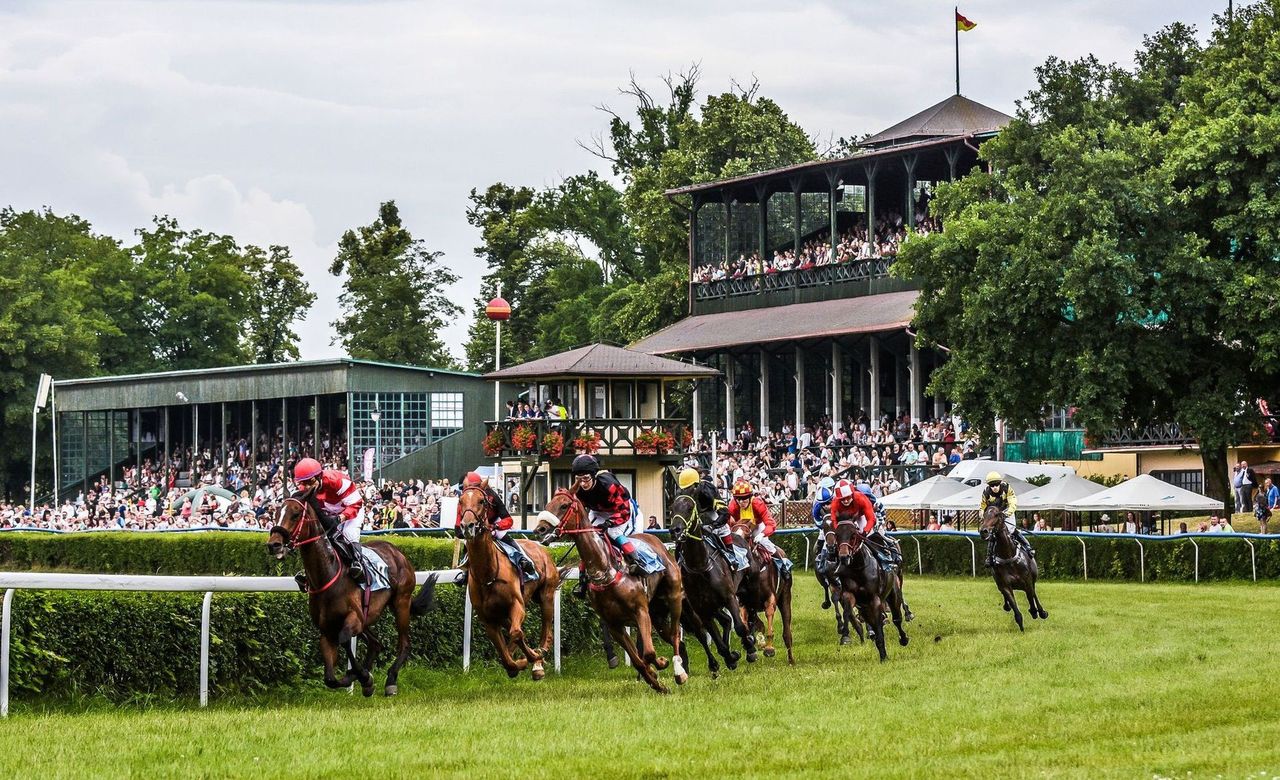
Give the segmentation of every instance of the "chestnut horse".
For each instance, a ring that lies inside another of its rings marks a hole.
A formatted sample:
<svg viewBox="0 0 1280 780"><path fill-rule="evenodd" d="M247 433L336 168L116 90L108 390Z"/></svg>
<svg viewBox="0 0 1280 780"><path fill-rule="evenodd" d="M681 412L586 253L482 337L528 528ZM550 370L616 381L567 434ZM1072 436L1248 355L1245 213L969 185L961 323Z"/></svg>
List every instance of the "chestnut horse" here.
<svg viewBox="0 0 1280 780"><path fill-rule="evenodd" d="M679 652L683 640L681 624L684 595L681 572L675 560L655 536L643 533L629 534L632 539L649 545L665 566L665 572L636 576L628 574L618 552L606 538L603 530L590 525L585 507L574 494L563 488L556 491L540 518L537 530L546 542L560 536L572 536L588 583L588 602L601 617L614 641L622 646L642 679L661 694L670 690L659 681L657 671L668 667L668 659L656 655L652 635L655 628L673 648L672 665L676 684L683 684L689 679ZM635 626L640 648L625 630Z"/></svg>
<svg viewBox="0 0 1280 780"><path fill-rule="evenodd" d="M859 530L861 522L852 517L840 519L833 531L828 523L826 532L828 549L836 551L837 559L835 575L840 585L840 599L850 613L854 605L867 629L868 635L872 635L881 661L888 659L885 644L885 605L892 612L893 622L900 636L900 644L906 646L909 640L903 627L903 605L899 574L883 567L877 557L864 542L865 538Z"/></svg>
<svg viewBox="0 0 1280 780"><path fill-rule="evenodd" d="M481 487L471 486L463 489L459 497L456 531L465 541L468 560L468 589L474 611L499 655L499 660L510 678L514 678L531 664L533 680L544 679L543 657L551 647L555 594L560 584L560 575L547 549L533 540L521 539L516 542L532 560L539 576L537 580L526 581L492 537L491 524L499 517L488 493ZM535 600L541 605L541 643L534 649L528 644L523 628L527 604ZM517 647L523 652L523 657L516 658L513 651Z"/></svg>
<svg viewBox="0 0 1280 780"><path fill-rule="evenodd" d="M980 528L981 537L985 539L991 534L995 534L995 566L992 571L993 578L1004 600L1004 611L1012 611L1019 630L1024 630L1022 616L1014 596L1014 590L1022 590L1026 595L1031 618L1047 619L1048 614L1039 601L1035 587L1038 576L1038 568L1035 558L1027 555L1012 537L1004 521L1004 513L997 507L989 505L983 517Z"/></svg>
<svg viewBox="0 0 1280 780"><path fill-rule="evenodd" d="M270 530L267 547L269 553L282 560L294 548L300 552L308 585L310 615L319 632L325 683L329 688L345 688L358 678L364 696L371 696L374 688L371 674L382 646L369 629L389 604L394 612L398 637L396 658L386 674L385 695L396 696L398 674L408 657L410 648L410 618L425 613L433 604L435 575L428 576L416 599L413 595L416 572L403 554L389 542L375 541L364 545L387 563L390 588L367 593L346 575L347 569L332 546L319 521L314 499L299 491L284 500L277 525ZM335 676L335 666L340 648L346 651L352 668L340 679ZM357 637L364 638L367 650L363 665L358 659L350 641Z"/></svg>
<svg viewBox="0 0 1280 780"><path fill-rule="evenodd" d="M781 614L783 637L789 664L794 664L791 599L793 579L791 574L782 575L774 562L772 553L762 545L751 543L754 527L749 523L738 523L731 528L734 534L742 536L748 546L749 568L744 572L738 588L738 597L744 613L744 621L754 630L764 633L765 639L763 652L766 657L773 657L776 652L773 641L775 612ZM754 661L756 656L752 648L748 648L747 661ZM760 615L763 611L764 618L762 623Z"/></svg>

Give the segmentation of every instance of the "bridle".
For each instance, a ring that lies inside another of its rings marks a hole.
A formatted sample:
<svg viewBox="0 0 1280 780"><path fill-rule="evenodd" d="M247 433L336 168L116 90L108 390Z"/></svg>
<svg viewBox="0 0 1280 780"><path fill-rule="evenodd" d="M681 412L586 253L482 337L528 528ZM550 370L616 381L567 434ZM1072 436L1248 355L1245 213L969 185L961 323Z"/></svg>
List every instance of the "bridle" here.
<svg viewBox="0 0 1280 780"><path fill-rule="evenodd" d="M595 527L587 523L585 506L572 492L565 488L560 488L554 493L553 498L564 496L568 502L564 515L559 516L560 521L555 528L554 538L587 534L605 535L604 529ZM605 540L606 558L610 563L603 579L598 582L593 579L588 579L588 588L596 592L607 590L622 581L625 576L621 568L617 567L613 559L616 553L609 542ZM565 528L571 518L576 520L577 528ZM586 572L585 567L581 570Z"/></svg>
<svg viewBox="0 0 1280 780"><path fill-rule="evenodd" d="M308 513L308 505L294 495L284 499L282 503L282 510L292 502L299 507L301 518L294 527L293 531L289 533L284 543L287 550L291 551L316 542L324 538L324 533L313 513ZM321 587L317 589L312 588L308 577L307 589L310 596L325 592L336 583L343 573L345 568L340 556L330 546L329 551L338 564L336 572L330 580ZM302 539L297 539L307 526L315 526L315 535ZM280 526L276 527L280 530L285 530Z"/></svg>
<svg viewBox="0 0 1280 780"><path fill-rule="evenodd" d="M482 506L486 516L482 517L474 507L460 507L455 525L459 528L463 525L463 521L469 516L473 518L476 525L486 529L494 514L494 506L488 492L481 485L468 485L461 490L460 497L472 491L480 493Z"/></svg>
<svg viewBox="0 0 1280 780"><path fill-rule="evenodd" d="M837 508L837 519L825 533L828 545L836 549L837 557L845 557L855 555L860 550L865 537L861 531L856 517L853 519L841 517ZM852 542L839 542L837 536L837 529L846 526L852 526L854 538Z"/></svg>

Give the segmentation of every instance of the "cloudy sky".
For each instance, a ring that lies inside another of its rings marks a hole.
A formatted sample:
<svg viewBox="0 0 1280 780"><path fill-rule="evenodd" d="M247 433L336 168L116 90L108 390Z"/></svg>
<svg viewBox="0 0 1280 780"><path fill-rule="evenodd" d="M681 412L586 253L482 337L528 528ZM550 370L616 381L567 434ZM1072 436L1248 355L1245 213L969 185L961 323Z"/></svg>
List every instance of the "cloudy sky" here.
<svg viewBox="0 0 1280 780"><path fill-rule="evenodd" d="M616 91L630 73L657 90L663 74L701 63L704 92L754 78L808 132L825 137L877 131L943 98L953 90L953 3L924 0L816 2L490 2L33 2L0 0L0 204L78 213L105 232L126 240L157 213L174 215L185 226L233 234L241 243L289 244L321 300L300 330L303 358L336 357L328 324L336 314L337 282L325 271L343 230L372 221L381 200L396 199L409 227L463 276L453 298L470 302L484 269L471 252L479 237L464 219L468 192L496 181L543 187L599 163L576 145L607 124L595 106L627 107ZM1074 57L1089 53L1128 64L1143 35L1178 19L1205 30L1225 3L1182 0L966 0L959 9L979 26L961 36L962 92L1008 113L1033 84L1033 68L1049 56ZM461 321L445 335L459 356L467 325Z"/></svg>

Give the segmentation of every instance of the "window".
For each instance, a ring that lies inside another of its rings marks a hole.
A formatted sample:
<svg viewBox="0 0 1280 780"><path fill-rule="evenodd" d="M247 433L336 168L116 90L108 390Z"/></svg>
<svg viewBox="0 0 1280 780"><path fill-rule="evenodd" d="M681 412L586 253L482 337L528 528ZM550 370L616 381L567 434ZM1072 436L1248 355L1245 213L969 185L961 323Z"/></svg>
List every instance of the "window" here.
<svg viewBox="0 0 1280 780"><path fill-rule="evenodd" d="M1171 485L1198 493L1203 493L1203 472L1199 470L1152 470L1150 475Z"/></svg>
<svg viewBox="0 0 1280 780"><path fill-rule="evenodd" d="M593 419L604 419L607 415L607 389L605 383L590 383L587 387L587 417Z"/></svg>
<svg viewBox="0 0 1280 780"><path fill-rule="evenodd" d="M632 418L636 416L633 404L633 386L631 382L623 381L613 381L612 386L612 417L621 419Z"/></svg>
<svg viewBox="0 0 1280 780"><path fill-rule="evenodd" d="M435 392L430 394L431 398L430 405L431 440L434 441L456 433L462 429L464 417L464 397L462 393L450 392Z"/></svg>

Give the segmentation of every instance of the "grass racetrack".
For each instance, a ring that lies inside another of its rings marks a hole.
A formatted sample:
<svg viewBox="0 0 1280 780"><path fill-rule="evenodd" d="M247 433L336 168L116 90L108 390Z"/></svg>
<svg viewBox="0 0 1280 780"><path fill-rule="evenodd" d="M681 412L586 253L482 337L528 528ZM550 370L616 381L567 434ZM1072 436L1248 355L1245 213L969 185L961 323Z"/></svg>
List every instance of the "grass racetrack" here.
<svg viewBox="0 0 1280 780"><path fill-rule="evenodd" d="M0 777L228 776L345 778L466 776L511 778L840 776L911 777L1271 777L1280 775L1280 660L1274 650L1280 591L1274 584L1154 585L1046 581L1040 591L1050 620L1028 622L1020 635L989 579L908 578L906 594L918 617L907 627L912 644L901 649L890 627L890 661L881 665L871 644L837 647L830 613L818 609L817 587L808 572L797 571L796 668L787 668L784 654L709 679L700 649L691 650L692 680L663 698L639 683L629 669L608 670L601 654L566 658L563 676L509 681L497 666L435 672L409 666L400 679L400 697L367 699L317 687L258 699L216 699L202 712L191 701L144 707L16 702L12 717L0 724Z"/></svg>

